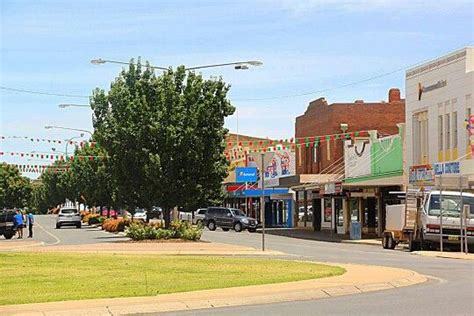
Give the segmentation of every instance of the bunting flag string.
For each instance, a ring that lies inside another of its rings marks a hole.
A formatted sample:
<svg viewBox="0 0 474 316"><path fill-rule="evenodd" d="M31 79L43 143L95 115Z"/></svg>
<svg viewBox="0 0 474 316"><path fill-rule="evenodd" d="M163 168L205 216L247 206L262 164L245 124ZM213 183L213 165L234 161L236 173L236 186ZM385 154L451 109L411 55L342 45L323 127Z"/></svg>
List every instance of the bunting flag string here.
<svg viewBox="0 0 474 316"><path fill-rule="evenodd" d="M47 160L72 160L70 161L79 160L105 160L107 156L100 156L78 155L73 155L69 156L54 154L35 153L15 152L0 152L0 156L7 156L24 158L29 159L31 158Z"/></svg>
<svg viewBox="0 0 474 316"><path fill-rule="evenodd" d="M32 142L45 142L55 144L65 144L69 143L71 145L77 145L81 147L84 147L87 143L91 147L97 146L97 142L79 141L70 140L66 139L65 140L51 139L40 138L25 136L1 136L0 139L2 140L11 139L15 139L28 140Z"/></svg>
<svg viewBox="0 0 474 316"><path fill-rule="evenodd" d="M43 165L39 165L19 164L9 164L9 165L17 167L21 172L33 173L54 172L54 173L67 171L71 168L68 166L61 166Z"/></svg>
<svg viewBox="0 0 474 316"><path fill-rule="evenodd" d="M337 140L342 139L351 139L355 137L367 137L369 134L367 130L357 131L343 133L323 135L308 137L292 138L288 139L272 140L268 139L266 140L262 140L230 141L226 142L226 148L230 148L227 150L232 150L232 147L243 148L247 147L257 151L260 149L281 147L284 149L295 149L291 146L298 146L304 145L307 147L319 146L319 144L323 143Z"/></svg>

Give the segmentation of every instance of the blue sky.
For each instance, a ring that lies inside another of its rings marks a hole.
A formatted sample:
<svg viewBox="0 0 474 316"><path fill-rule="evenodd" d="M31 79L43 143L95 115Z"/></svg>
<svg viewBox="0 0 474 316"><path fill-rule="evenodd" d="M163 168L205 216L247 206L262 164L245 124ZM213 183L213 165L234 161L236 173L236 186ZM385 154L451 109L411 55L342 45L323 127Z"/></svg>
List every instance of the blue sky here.
<svg viewBox="0 0 474 316"><path fill-rule="evenodd" d="M330 102L361 100L386 100L389 87L400 87L404 92L404 71L361 84L300 97L253 100L316 91L371 77L436 57L474 42L473 1L450 0L424 1L377 1L373 0L351 1L282 0L278 1L15 1L2 0L1 5L1 86L55 93L87 95L96 87L107 88L120 70L121 66L110 64L95 66L88 61L97 57L125 61L139 56L155 65L166 66L184 64L188 66L243 60L261 60L265 65L245 71L236 71L231 68L219 68L203 71L204 77L221 76L233 86L229 96L239 111L239 133L289 139L294 133L294 119L305 111L309 101L324 96ZM44 125L58 125L92 130L91 111L85 108L58 109L60 103L87 103L89 99L25 94L0 89L1 121L0 134L6 136L27 136L66 139L79 133L44 129ZM0 142L0 151L51 151L51 146L19 140L5 140ZM237 114L225 123L232 132L237 131ZM34 163L2 156L0 160L21 163Z"/></svg>

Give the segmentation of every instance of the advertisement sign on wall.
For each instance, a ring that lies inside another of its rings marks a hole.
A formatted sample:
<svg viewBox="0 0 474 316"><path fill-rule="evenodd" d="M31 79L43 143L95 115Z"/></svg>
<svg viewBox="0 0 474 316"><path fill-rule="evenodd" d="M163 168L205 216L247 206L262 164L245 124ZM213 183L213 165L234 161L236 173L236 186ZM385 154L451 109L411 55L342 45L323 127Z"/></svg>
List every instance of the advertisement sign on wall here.
<svg viewBox="0 0 474 316"><path fill-rule="evenodd" d="M235 183L257 182L257 168L253 167L237 167L235 171L236 179Z"/></svg>
<svg viewBox="0 0 474 316"><path fill-rule="evenodd" d="M345 173L346 178L353 178L363 176L367 176L371 174L371 143L367 140L356 140L353 142L350 140L344 142L344 146Z"/></svg>
<svg viewBox="0 0 474 316"><path fill-rule="evenodd" d="M295 174L295 153L290 151L284 150L280 150L273 152L266 152L264 155L264 168L265 166L264 174L264 178L266 181L271 179L275 179L286 176L290 176ZM247 167L253 167L260 168L260 164L258 163L262 160L258 157L262 154L258 153L248 155L247 162Z"/></svg>
<svg viewBox="0 0 474 316"><path fill-rule="evenodd" d="M410 166L409 171L409 183L415 185L433 185L434 183L435 177L435 173L431 164L427 164L425 165L418 165Z"/></svg>

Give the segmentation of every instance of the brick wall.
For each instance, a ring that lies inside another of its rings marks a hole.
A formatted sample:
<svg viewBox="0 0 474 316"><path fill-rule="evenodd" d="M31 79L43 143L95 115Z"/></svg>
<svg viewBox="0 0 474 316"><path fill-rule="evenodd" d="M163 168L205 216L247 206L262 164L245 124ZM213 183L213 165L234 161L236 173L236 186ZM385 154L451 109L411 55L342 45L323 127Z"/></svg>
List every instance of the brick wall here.
<svg viewBox="0 0 474 316"><path fill-rule="evenodd" d="M383 134L396 134L398 131L396 124L405 122L405 100L400 98L400 91L397 89L389 89L389 102L374 102L366 103L362 100L358 100L352 103L338 103L328 104L324 98L320 98L310 103L305 113L296 118L295 129L295 138L320 136L324 135L342 133L340 126L341 123L348 124L348 133L357 131L368 130L377 130ZM316 150L316 159L314 159L314 151L313 147L307 148L301 145L301 149L296 149L296 170L297 174L321 173L333 173L337 170L330 165L335 166L336 160L342 158L343 154L342 140L335 141L330 141L330 159L328 159L326 142L322 141L320 145Z"/></svg>

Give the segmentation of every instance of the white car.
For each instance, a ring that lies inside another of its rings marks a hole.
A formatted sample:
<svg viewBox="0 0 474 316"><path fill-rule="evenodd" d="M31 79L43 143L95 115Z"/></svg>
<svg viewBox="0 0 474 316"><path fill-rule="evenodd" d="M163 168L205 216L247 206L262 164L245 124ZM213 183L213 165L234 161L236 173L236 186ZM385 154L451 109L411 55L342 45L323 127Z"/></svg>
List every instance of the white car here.
<svg viewBox="0 0 474 316"><path fill-rule="evenodd" d="M126 212L127 217L132 218L134 219L132 220L140 220L146 222L147 220L147 211L144 209L136 209L134 215L132 216L133 215L129 212Z"/></svg>
<svg viewBox="0 0 474 316"><path fill-rule="evenodd" d="M203 224L204 218L207 211L207 208L201 208L197 210L196 210L194 214L193 224L197 225L202 224Z"/></svg>

